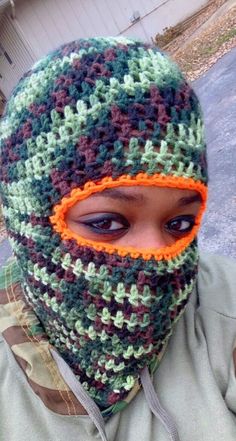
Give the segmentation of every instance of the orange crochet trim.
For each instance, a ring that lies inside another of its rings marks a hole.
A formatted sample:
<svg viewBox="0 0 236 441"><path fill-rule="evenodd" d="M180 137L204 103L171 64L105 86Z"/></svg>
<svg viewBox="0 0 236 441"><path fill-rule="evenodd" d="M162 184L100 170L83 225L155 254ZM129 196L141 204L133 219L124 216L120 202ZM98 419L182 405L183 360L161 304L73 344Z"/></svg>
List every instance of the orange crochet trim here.
<svg viewBox="0 0 236 441"><path fill-rule="evenodd" d="M142 257L143 259L148 260L153 257L157 260L169 260L175 257L185 249L192 241L196 236L199 229L202 217L206 207L207 193L207 187L202 182L189 178L174 176L168 176L157 174L150 176L144 173L140 173L135 176L123 175L116 179L110 177L106 177L96 183L92 181L87 182L83 188L77 188L72 190L70 194L62 199L54 208L54 214L49 218L55 231L60 234L63 240L75 239L79 246L87 246L99 251L104 251L110 254L116 253L121 256L130 256L134 258ZM109 244L86 239L69 229L65 221L65 217L68 210L77 202L85 199L94 193L101 192L108 188L113 188L123 186L138 186L151 186L168 187L182 189L194 190L200 193L202 198L202 202L201 207L195 221L195 225L189 234L183 238L176 241L173 245L158 249L151 249L139 250L133 247L128 247L116 246Z"/></svg>

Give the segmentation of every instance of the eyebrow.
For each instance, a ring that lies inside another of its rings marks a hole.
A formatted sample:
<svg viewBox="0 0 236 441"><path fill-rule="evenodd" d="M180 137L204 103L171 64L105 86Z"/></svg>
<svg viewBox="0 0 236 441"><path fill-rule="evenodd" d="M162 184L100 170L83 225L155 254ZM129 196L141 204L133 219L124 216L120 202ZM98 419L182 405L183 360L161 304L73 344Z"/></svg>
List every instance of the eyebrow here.
<svg viewBox="0 0 236 441"><path fill-rule="evenodd" d="M107 197L112 198L117 200L121 200L127 202L131 202L142 203L145 201L145 197L141 194L127 194L122 191L123 190L115 189L109 189L109 188L104 190L101 192L95 193L91 196L94 197ZM177 205L180 206L185 206L191 204L195 202L202 202L202 199L200 194L195 194L197 195L183 197L177 201Z"/></svg>
<svg viewBox="0 0 236 441"><path fill-rule="evenodd" d="M111 198L124 201L127 202L137 202L139 203L144 202L144 198L145 199L142 194L133 195L124 193L122 190L116 189L108 189L110 188L106 189L101 192L95 193L91 196L96 197L102 196Z"/></svg>
<svg viewBox="0 0 236 441"><path fill-rule="evenodd" d="M181 198L178 202L178 205L181 206L185 206L195 202L202 202L202 198L200 194L197 194L195 195Z"/></svg>

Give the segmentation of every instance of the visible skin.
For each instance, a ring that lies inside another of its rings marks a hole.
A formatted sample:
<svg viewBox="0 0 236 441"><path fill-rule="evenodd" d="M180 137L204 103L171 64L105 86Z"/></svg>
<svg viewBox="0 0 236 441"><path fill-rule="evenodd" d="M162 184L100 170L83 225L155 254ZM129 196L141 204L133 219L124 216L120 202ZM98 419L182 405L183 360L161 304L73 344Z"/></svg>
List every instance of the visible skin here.
<svg viewBox="0 0 236 441"><path fill-rule="evenodd" d="M194 225L195 219L199 211L201 204L201 197L196 191L171 188L136 186L125 187L121 186L113 189L107 189L102 192L96 193L84 200L80 201L68 210L66 217L66 222L69 228L74 232L87 239L127 247L133 247L141 249L157 249L171 245L181 238L187 235Z"/></svg>

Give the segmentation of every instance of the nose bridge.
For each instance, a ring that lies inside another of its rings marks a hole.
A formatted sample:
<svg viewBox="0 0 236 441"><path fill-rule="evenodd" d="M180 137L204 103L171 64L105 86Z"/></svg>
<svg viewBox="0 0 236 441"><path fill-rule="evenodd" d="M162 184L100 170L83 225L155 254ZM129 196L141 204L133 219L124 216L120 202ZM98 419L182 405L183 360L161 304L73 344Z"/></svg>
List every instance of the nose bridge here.
<svg viewBox="0 0 236 441"><path fill-rule="evenodd" d="M169 245L167 236L160 226L156 225L154 226L146 223L145 228L143 225L143 233L139 234L139 237L136 243L137 243L139 248L143 249L148 248L157 249L162 248Z"/></svg>

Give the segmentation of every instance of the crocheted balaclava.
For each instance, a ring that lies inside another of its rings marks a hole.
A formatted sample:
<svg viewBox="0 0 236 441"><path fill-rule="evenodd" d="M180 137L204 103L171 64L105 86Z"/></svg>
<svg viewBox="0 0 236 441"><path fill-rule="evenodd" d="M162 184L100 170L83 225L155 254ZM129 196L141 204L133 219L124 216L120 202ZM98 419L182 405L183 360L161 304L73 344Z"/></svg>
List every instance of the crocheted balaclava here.
<svg viewBox="0 0 236 441"><path fill-rule="evenodd" d="M206 163L201 114L197 98L176 66L155 47L125 38L95 38L81 40L65 45L40 61L21 80L9 100L1 126L1 191L5 218L10 240L23 275L25 295L45 329L50 341L70 366L88 393L107 414L119 409L134 396L138 389L140 373L146 365L152 373L160 360L174 325L182 313L195 284L198 258L196 236L206 199ZM201 194L203 203L193 230L184 238L178 240L175 244L160 250L142 250L111 245L84 239L68 228L65 219L67 210L76 203L94 193L109 188L132 185L157 186L196 190Z"/></svg>

